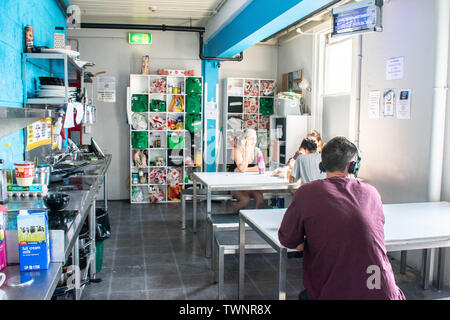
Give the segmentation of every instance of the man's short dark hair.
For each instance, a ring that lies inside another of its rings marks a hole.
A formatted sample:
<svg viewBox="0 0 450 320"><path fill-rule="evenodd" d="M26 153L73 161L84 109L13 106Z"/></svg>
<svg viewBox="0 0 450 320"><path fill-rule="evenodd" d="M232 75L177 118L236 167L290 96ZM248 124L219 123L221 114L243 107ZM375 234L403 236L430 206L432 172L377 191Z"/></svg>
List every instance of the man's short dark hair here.
<svg viewBox="0 0 450 320"><path fill-rule="evenodd" d="M300 149L302 149L302 148L307 150L310 152L315 152L317 149L317 144L315 140L310 138L304 138L300 146Z"/></svg>
<svg viewBox="0 0 450 320"><path fill-rule="evenodd" d="M335 137L325 144L321 154L322 160L322 164L326 171L331 172L339 171L344 172L348 163L352 160L357 152L356 148L349 140L344 137Z"/></svg>

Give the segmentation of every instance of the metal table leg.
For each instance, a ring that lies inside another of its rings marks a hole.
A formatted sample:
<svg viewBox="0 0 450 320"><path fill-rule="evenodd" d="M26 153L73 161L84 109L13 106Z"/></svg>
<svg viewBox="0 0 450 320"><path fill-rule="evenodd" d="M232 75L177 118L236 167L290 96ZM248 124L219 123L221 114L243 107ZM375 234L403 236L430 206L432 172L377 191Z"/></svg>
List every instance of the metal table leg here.
<svg viewBox="0 0 450 320"><path fill-rule="evenodd" d="M207 213L211 213L211 190L208 186L207 191Z"/></svg>
<svg viewBox="0 0 450 320"><path fill-rule="evenodd" d="M219 296L219 300L223 300L224 298L223 292L224 278L224 256L225 256L224 252L224 248L223 246L219 246L218 251L218 287L219 293L218 291Z"/></svg>
<svg viewBox="0 0 450 320"><path fill-rule="evenodd" d="M245 268L245 224L244 220L240 217L239 224L239 266L238 299L241 299L240 300L244 299L244 290Z"/></svg>
<svg viewBox="0 0 450 320"><path fill-rule="evenodd" d="M422 286L424 290L428 289L430 284L432 280L432 276L431 267L432 269L431 263L433 259L434 255L434 249L423 249L422 260Z"/></svg>
<svg viewBox="0 0 450 320"><path fill-rule="evenodd" d="M445 252L446 248L439 248L438 259L438 265L437 284L437 289L440 290L442 289L444 284L445 270Z"/></svg>
<svg viewBox="0 0 450 320"><path fill-rule="evenodd" d="M213 244L214 238L214 229L212 224L212 222L210 227L208 229L208 217L211 213L211 190L208 186L207 191L207 211L205 217L205 232L206 230L205 236L206 256L207 258L211 257L211 252Z"/></svg>
<svg viewBox="0 0 450 320"><path fill-rule="evenodd" d="M193 232L196 233L197 229L197 182L194 175L193 182Z"/></svg>
<svg viewBox="0 0 450 320"><path fill-rule="evenodd" d="M95 246L96 238L96 200L94 199L93 203L92 203L90 208L89 219L90 235L91 243L89 247L90 255L90 264L89 275L91 279L95 279L96 275L96 244Z"/></svg>
<svg viewBox="0 0 450 320"><path fill-rule="evenodd" d="M107 182L107 174L106 172L103 178L104 181L103 182L104 199L104 210L107 211L108 205L108 199Z"/></svg>
<svg viewBox="0 0 450 320"><path fill-rule="evenodd" d="M186 200L184 195L181 195L181 199L182 215L182 222L181 229L186 229Z"/></svg>
<svg viewBox="0 0 450 320"><path fill-rule="evenodd" d="M407 263L406 265L407 256L407 252L408 251L404 250L402 251L401 252L400 269L400 274L403 274L403 276L406 272Z"/></svg>
<svg viewBox="0 0 450 320"><path fill-rule="evenodd" d="M279 290L278 294L279 300L286 300L286 268L287 262L286 264L287 256L287 248L280 248L279 255L279 282L278 284Z"/></svg>
<svg viewBox="0 0 450 320"><path fill-rule="evenodd" d="M81 282L80 277L81 277L79 265L79 237L77 236L75 240L74 245L72 249L72 261L73 269L72 269L75 274L75 284L73 300L79 300L80 298L80 294L81 290L80 285Z"/></svg>

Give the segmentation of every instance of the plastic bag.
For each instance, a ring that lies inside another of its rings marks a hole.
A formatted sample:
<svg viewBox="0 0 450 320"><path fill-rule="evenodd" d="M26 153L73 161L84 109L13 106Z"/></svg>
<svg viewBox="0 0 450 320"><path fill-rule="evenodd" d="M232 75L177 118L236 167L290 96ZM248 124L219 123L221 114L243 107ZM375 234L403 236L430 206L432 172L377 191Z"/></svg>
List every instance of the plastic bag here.
<svg viewBox="0 0 450 320"><path fill-rule="evenodd" d="M164 201L165 197L163 191L157 187L151 187L149 191L148 198L150 203L155 203L159 202Z"/></svg>
<svg viewBox="0 0 450 320"><path fill-rule="evenodd" d="M189 113L194 113L198 114L201 113L201 96L186 96L186 112Z"/></svg>
<svg viewBox="0 0 450 320"><path fill-rule="evenodd" d="M201 117L200 115L190 114L189 113L186 117L186 128L189 132L193 133L196 132L200 132L202 128L202 124Z"/></svg>
<svg viewBox="0 0 450 320"><path fill-rule="evenodd" d="M147 118L143 114L137 113L133 113L131 118L132 122L132 126L134 130L147 130Z"/></svg>
<svg viewBox="0 0 450 320"><path fill-rule="evenodd" d="M153 112L165 112L166 110L166 103L164 100L152 99L150 103L150 111Z"/></svg>
<svg viewBox="0 0 450 320"><path fill-rule="evenodd" d="M131 100L131 111L136 112L148 112L148 95L137 94L133 94Z"/></svg>
<svg viewBox="0 0 450 320"><path fill-rule="evenodd" d="M272 115L273 113L273 109L274 99L272 98L260 98L260 113L263 115Z"/></svg>
<svg viewBox="0 0 450 320"><path fill-rule="evenodd" d="M111 228L110 226L108 213L103 209L101 208L97 208L96 211L96 240L99 241L103 241L111 237Z"/></svg>
<svg viewBox="0 0 450 320"><path fill-rule="evenodd" d="M148 147L148 132L144 131L146 132L133 132L131 133L131 137L132 145L133 149L147 149Z"/></svg>
<svg viewBox="0 0 450 320"><path fill-rule="evenodd" d="M144 196L141 188L137 188L133 187L132 192L132 201L135 202L143 202L144 198Z"/></svg>
<svg viewBox="0 0 450 320"><path fill-rule="evenodd" d="M168 141L169 149L183 149L183 144L184 138L183 136L176 133L172 133L168 138Z"/></svg>
<svg viewBox="0 0 450 320"><path fill-rule="evenodd" d="M168 189L168 199L171 201L180 201L181 193L181 187L180 185L176 185L174 186L169 186Z"/></svg>
<svg viewBox="0 0 450 320"><path fill-rule="evenodd" d="M178 185L181 181L181 176L182 176L181 172L181 168L169 168L167 174L167 182L170 186L174 186Z"/></svg>
<svg viewBox="0 0 450 320"><path fill-rule="evenodd" d="M185 97L176 95L172 97L172 100L169 108L169 112L183 112L184 110L184 98Z"/></svg>
<svg viewBox="0 0 450 320"><path fill-rule="evenodd" d="M163 169L152 169L150 172L150 176L149 176L151 185L152 184L160 184L162 185L166 183L166 171Z"/></svg>
<svg viewBox="0 0 450 320"><path fill-rule="evenodd" d="M202 85L201 78L200 78L191 77L186 79L186 95L194 96L199 95L201 96L202 94Z"/></svg>

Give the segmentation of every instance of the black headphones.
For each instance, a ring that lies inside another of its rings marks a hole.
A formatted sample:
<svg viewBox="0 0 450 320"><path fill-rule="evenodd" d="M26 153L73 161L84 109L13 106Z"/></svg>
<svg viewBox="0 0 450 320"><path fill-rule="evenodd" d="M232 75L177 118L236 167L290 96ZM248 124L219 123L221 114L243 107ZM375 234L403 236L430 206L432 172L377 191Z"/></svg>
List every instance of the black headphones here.
<svg viewBox="0 0 450 320"><path fill-rule="evenodd" d="M349 174L353 174L356 178L357 177L360 167L360 163L362 159L360 155L360 152L358 147L353 143L351 143L355 146L357 153L357 161L351 161L349 165L348 172ZM321 173L326 172L326 170L323 165L321 161L319 164L319 169Z"/></svg>

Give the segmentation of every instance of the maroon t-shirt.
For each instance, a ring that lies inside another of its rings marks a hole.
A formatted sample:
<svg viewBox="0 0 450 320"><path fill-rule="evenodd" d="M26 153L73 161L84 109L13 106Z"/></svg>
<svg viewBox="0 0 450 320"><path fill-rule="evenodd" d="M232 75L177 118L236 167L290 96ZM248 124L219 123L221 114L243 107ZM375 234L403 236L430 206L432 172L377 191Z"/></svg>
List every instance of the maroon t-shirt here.
<svg viewBox="0 0 450 320"><path fill-rule="evenodd" d="M355 179L342 177L335 177L315 181L302 185L296 192L292 202L285 214L278 233L281 244L288 248L295 248L304 241L303 266L303 283L310 299L405 299L403 292L396 285L391 265L386 254L384 238L384 215L380 196L375 188L366 183L362 183Z"/></svg>

